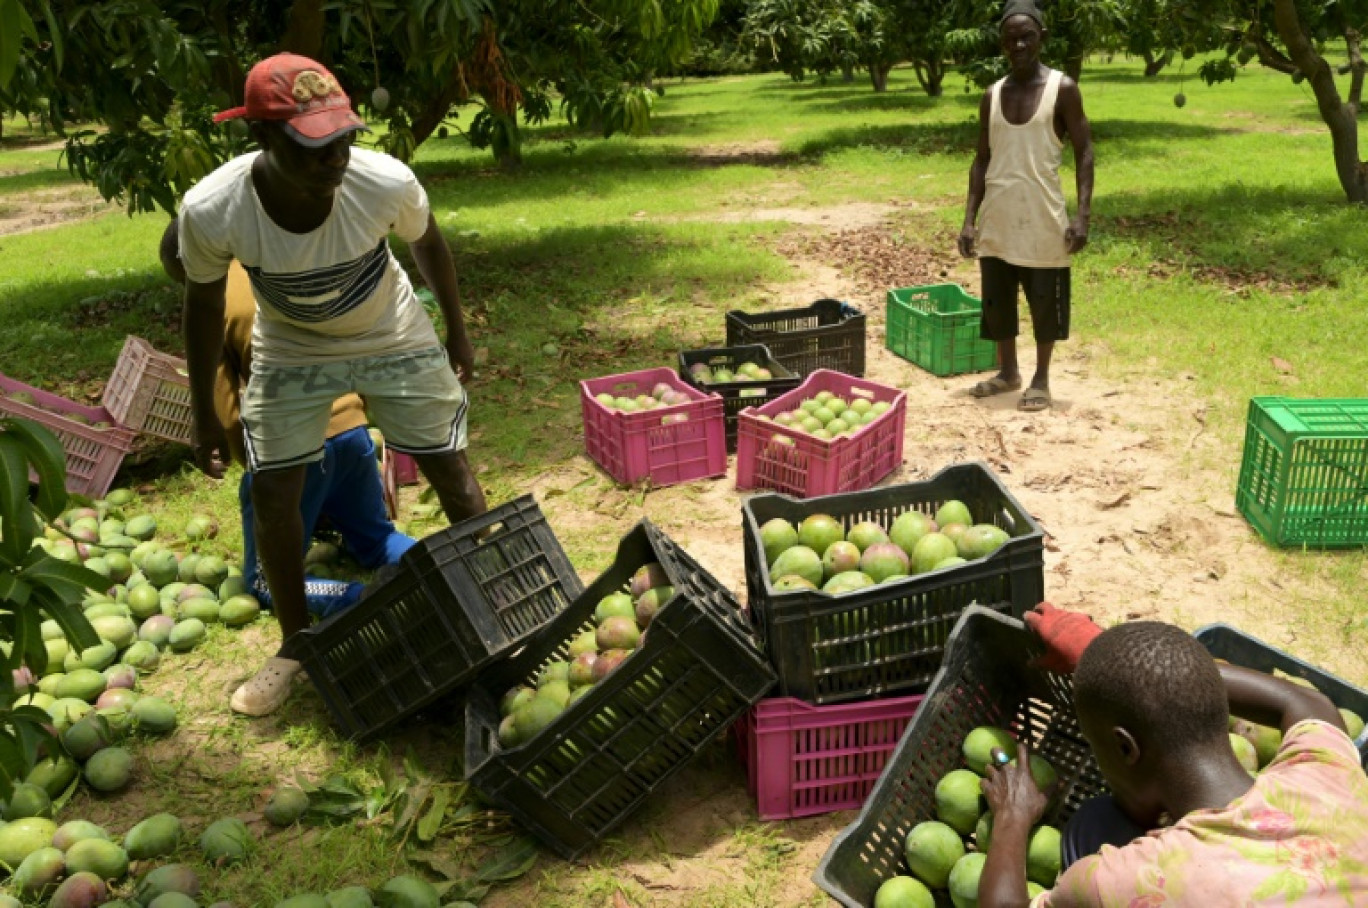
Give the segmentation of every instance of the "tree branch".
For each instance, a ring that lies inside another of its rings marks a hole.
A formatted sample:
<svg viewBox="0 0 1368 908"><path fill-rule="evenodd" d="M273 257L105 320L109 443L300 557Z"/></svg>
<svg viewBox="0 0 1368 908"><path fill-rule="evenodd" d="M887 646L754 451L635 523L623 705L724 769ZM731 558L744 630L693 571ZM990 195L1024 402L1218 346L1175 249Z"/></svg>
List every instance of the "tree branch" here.
<svg viewBox="0 0 1368 908"><path fill-rule="evenodd" d="M1297 71L1297 66L1263 36L1261 29L1256 22L1250 30L1246 32L1246 37L1253 41L1257 49L1260 64L1276 71L1289 75Z"/></svg>
<svg viewBox="0 0 1368 908"><path fill-rule="evenodd" d="M452 105L463 98L466 86L459 66L453 66L451 75L436 96L430 97L423 109L415 113L411 126L416 145L420 145L441 125Z"/></svg>
<svg viewBox="0 0 1368 908"><path fill-rule="evenodd" d="M1353 116L1357 117L1360 106L1366 66L1360 50L1360 43L1361 37L1358 31L1351 27L1347 27L1344 31L1351 73L1351 83L1348 98L1348 105L1351 109Z"/></svg>

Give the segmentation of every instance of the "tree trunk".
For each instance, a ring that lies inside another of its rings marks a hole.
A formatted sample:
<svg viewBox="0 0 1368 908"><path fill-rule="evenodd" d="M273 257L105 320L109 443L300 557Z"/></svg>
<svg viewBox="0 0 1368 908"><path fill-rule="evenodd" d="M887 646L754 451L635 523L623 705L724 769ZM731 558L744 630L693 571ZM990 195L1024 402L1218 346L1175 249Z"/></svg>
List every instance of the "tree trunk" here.
<svg viewBox="0 0 1368 908"><path fill-rule="evenodd" d="M320 57L323 47L325 16L323 0L294 0L291 6L285 33L280 42L279 47L280 52L289 52L316 59Z"/></svg>
<svg viewBox="0 0 1368 908"><path fill-rule="evenodd" d="M463 83L458 69L454 66L448 81L436 95L430 97L422 109L415 113L412 120L411 129L416 147L420 146L441 125L452 105L461 100L462 87Z"/></svg>
<svg viewBox="0 0 1368 908"><path fill-rule="evenodd" d="M945 77L945 64L939 59L932 60L912 60L912 71L917 77L917 82L928 97L941 97L941 82Z"/></svg>
<svg viewBox="0 0 1368 908"><path fill-rule="evenodd" d="M1064 73L1076 82L1080 82L1085 55L1080 54L1078 55L1071 55L1065 62Z"/></svg>
<svg viewBox="0 0 1368 908"><path fill-rule="evenodd" d="M495 131L492 147L495 159L502 170L511 171L519 169L522 165L521 144L521 137L515 113L511 115L496 112L495 117L500 122Z"/></svg>
<svg viewBox="0 0 1368 908"><path fill-rule="evenodd" d="M854 65L846 63L842 65L841 69L842 73L842 82L847 84L855 82Z"/></svg>
<svg viewBox="0 0 1368 908"><path fill-rule="evenodd" d="M1362 85L1362 76L1357 74L1352 83L1350 103L1345 105L1338 93L1333 69L1316 51L1304 30L1298 16L1295 0L1274 0L1274 23L1291 59L1306 77L1316 99L1321 117L1330 131L1336 172L1348 200L1357 203L1368 203L1368 167L1359 159L1357 117ZM1346 29L1350 60L1355 62L1361 72L1363 67L1357 31Z"/></svg>
<svg viewBox="0 0 1368 908"><path fill-rule="evenodd" d="M870 65L869 69L873 90L877 93L881 93L887 90L888 79L891 68L891 64L881 64Z"/></svg>
<svg viewBox="0 0 1368 908"><path fill-rule="evenodd" d="M926 76L922 86L929 97L940 97L943 93L943 81L945 73L944 61L939 58L927 61L926 68Z"/></svg>
<svg viewBox="0 0 1368 908"><path fill-rule="evenodd" d="M1165 51L1162 55L1155 57L1152 52L1147 50L1144 54L1144 58L1146 65L1144 71L1144 76L1148 77L1152 77L1156 76L1171 62L1173 54L1172 50Z"/></svg>

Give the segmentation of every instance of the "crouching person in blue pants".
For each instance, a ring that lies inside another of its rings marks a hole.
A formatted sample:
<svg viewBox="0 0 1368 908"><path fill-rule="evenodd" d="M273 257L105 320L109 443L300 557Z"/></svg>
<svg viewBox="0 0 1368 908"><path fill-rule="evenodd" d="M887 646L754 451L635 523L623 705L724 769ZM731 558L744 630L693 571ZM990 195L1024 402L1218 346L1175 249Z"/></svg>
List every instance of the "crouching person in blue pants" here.
<svg viewBox="0 0 1368 908"><path fill-rule="evenodd" d="M372 569L396 562L415 540L399 532L387 516L375 448L367 428L367 418L362 400L355 394L345 394L333 403L322 460L308 465L301 503L304 545L306 550L322 517L341 535L346 550L363 568ZM229 456L236 464L247 465L247 454L239 414L240 393L251 373L251 344L256 307L248 275L237 262L231 263L225 292L224 343L214 390L216 413L225 431ZM251 491L254 474L245 471L238 489L244 540L244 576L251 592L266 607L273 605L258 556ZM361 599L363 584L305 576L306 605L310 614L323 619L347 609ZM169 276L183 284L186 276L179 257L178 222L174 219L165 231L160 246L161 261ZM260 704L240 702L235 696L233 709L255 715Z"/></svg>

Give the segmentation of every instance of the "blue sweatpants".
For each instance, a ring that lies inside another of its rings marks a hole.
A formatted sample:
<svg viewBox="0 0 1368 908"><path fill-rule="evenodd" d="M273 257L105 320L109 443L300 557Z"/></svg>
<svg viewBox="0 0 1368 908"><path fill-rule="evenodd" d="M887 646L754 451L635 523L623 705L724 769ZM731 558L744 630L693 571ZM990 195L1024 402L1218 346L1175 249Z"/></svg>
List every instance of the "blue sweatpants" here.
<svg viewBox="0 0 1368 908"><path fill-rule="evenodd" d="M365 427L358 427L326 440L323 459L307 465L301 507L306 552L320 517L326 515L343 539L347 552L368 570L397 561L416 541L397 531L386 512L374 445ZM270 607L271 597L260 565L254 533L251 497L252 475L249 471L241 477L239 496L244 539L244 575L250 590L265 606ZM309 611L322 619L348 608L360 599L363 584L306 577L306 600Z"/></svg>

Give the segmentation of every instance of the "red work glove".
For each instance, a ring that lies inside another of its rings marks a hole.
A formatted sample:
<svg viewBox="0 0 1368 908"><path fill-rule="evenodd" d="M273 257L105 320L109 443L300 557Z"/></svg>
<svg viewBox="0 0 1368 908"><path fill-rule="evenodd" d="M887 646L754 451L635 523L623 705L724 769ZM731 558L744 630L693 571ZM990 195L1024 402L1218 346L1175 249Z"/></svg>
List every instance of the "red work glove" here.
<svg viewBox="0 0 1368 908"><path fill-rule="evenodd" d="M1057 609L1048 602L1041 602L1036 609L1026 613L1023 620L1045 645L1048 650L1034 662L1040 668L1062 674L1071 674L1075 669L1083 652L1102 629L1087 616L1081 613Z"/></svg>

